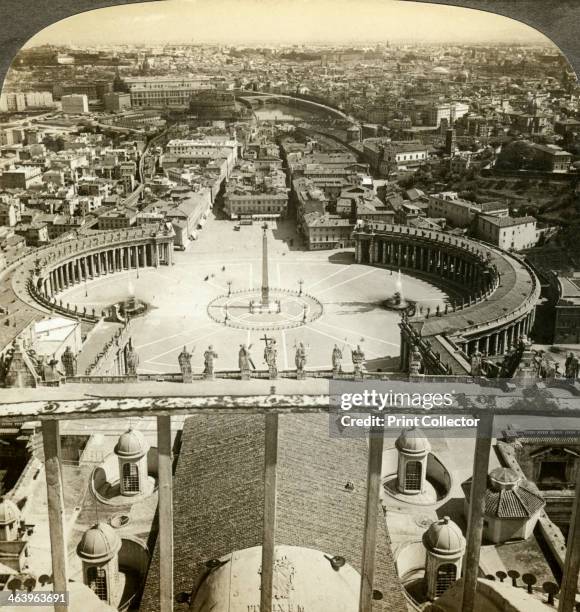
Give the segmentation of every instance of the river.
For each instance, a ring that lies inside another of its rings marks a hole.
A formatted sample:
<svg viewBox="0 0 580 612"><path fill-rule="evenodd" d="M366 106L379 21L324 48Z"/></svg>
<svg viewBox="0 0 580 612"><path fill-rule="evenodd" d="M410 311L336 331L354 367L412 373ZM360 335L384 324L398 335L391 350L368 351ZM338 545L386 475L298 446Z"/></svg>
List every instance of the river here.
<svg viewBox="0 0 580 612"><path fill-rule="evenodd" d="M256 107L254 109L255 115L259 120L268 121L293 121L297 120L304 121L316 117L320 117L321 112L312 112L291 106L280 104L265 104L267 105Z"/></svg>

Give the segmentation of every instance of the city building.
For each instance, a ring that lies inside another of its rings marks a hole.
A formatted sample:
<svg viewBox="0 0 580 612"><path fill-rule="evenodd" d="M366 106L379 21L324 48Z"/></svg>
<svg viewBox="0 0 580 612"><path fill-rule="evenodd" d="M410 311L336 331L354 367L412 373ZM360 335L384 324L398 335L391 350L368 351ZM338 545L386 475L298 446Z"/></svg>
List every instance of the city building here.
<svg viewBox="0 0 580 612"><path fill-rule="evenodd" d="M364 141L364 147L363 151L371 166L374 169L382 176L388 177L393 172L407 168L414 168L420 165L428 159L428 149L422 142L400 142L381 139L369 139Z"/></svg>
<svg viewBox="0 0 580 612"><path fill-rule="evenodd" d="M84 94L71 94L62 96L61 100L62 110L64 114L83 114L88 113L89 109L88 104L88 97Z"/></svg>
<svg viewBox="0 0 580 612"><path fill-rule="evenodd" d="M520 217L502 216L497 216L482 213L477 216L476 227L476 233L477 237L485 241L493 244L505 250L512 251L518 251L533 247L537 242L536 218L529 216Z"/></svg>
<svg viewBox="0 0 580 612"><path fill-rule="evenodd" d="M28 189L35 185L40 185L42 182L42 169L38 166L16 166L2 171L0 175L0 188L5 189Z"/></svg>
<svg viewBox="0 0 580 612"><path fill-rule="evenodd" d="M199 76L194 78L186 77L177 78L171 77L139 76L141 77L128 77L123 80L130 95L132 107L151 107L155 108L172 107L187 107L193 94L199 90L210 88L209 79Z"/></svg>
<svg viewBox="0 0 580 612"><path fill-rule="evenodd" d="M0 96L0 112L18 112L26 110L26 96L22 93L2 93Z"/></svg>
<svg viewBox="0 0 580 612"><path fill-rule="evenodd" d="M124 206L124 207L106 211L98 216L98 224L100 230L104 230L128 228L132 226L135 222L137 214L136 210L130 207Z"/></svg>
<svg viewBox="0 0 580 612"><path fill-rule="evenodd" d="M237 187L227 189L224 198L224 209L231 219L237 219L246 217L259 218L283 218L286 214L288 203L288 194L286 189L257 190L236 186Z"/></svg>
<svg viewBox="0 0 580 612"><path fill-rule="evenodd" d="M564 150L560 147L556 145L541 145L534 142L531 147L536 156L537 163L540 169L556 173L569 171L572 160L572 154Z"/></svg>
<svg viewBox="0 0 580 612"><path fill-rule="evenodd" d="M160 163L164 168L173 165L200 164L204 165L224 159L222 178L229 178L238 157L238 144L236 140L228 137L215 137L207 136L197 139L177 139L171 140L167 143L164 154L161 158Z"/></svg>
<svg viewBox="0 0 580 612"><path fill-rule="evenodd" d="M545 322L552 326L553 332L551 341L556 344L575 344L580 343L580 275L577 271L569 274L554 272L548 274L552 307L550 311L551 317Z"/></svg>
<svg viewBox="0 0 580 612"><path fill-rule="evenodd" d="M321 214L316 212L312 212L304 215L303 228L305 235L306 247L311 250L342 248L351 245L352 240L351 235L354 224L353 220L336 215L332 215L328 213Z"/></svg>
<svg viewBox="0 0 580 612"><path fill-rule="evenodd" d="M461 102L450 102L446 103L436 103L430 106L427 110L427 117L428 125L439 127L442 121L446 121L448 126L452 126L456 120L466 115L469 111L469 104Z"/></svg>
<svg viewBox="0 0 580 612"><path fill-rule="evenodd" d="M509 216L509 208L506 203L498 202L493 202L479 203L463 199L455 192L441 192L441 193L429 195L427 212L429 217L434 218L445 218L453 227L460 228L469 228L480 214L489 217L503 218Z"/></svg>
<svg viewBox="0 0 580 612"><path fill-rule="evenodd" d="M104 106L106 111L113 112L117 112L132 108L131 107L131 98L130 94L119 92L112 92L104 94Z"/></svg>

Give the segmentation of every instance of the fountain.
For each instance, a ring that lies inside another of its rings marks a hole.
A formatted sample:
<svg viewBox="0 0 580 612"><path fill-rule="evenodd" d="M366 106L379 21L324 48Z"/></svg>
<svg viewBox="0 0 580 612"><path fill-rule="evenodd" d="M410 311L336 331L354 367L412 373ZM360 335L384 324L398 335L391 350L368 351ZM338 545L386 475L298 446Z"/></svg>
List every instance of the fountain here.
<svg viewBox="0 0 580 612"><path fill-rule="evenodd" d="M415 306L415 302L405 299L403 293L402 282L402 278L400 270L398 270L395 286L395 293L384 301L384 306L390 310L401 311L407 311L414 310Z"/></svg>
<svg viewBox="0 0 580 612"><path fill-rule="evenodd" d="M149 308L148 304L141 300L136 298L134 285L130 277L128 279L128 289L129 297L114 304L110 308L110 318L113 320L123 322L132 318L143 315Z"/></svg>

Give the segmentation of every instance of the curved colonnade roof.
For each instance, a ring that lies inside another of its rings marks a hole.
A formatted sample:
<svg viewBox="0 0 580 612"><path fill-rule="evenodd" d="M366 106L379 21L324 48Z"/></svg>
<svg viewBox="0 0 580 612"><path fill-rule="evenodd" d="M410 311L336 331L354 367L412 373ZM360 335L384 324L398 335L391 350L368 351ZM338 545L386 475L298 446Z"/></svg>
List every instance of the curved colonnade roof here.
<svg viewBox="0 0 580 612"><path fill-rule="evenodd" d="M431 336L441 334L453 335L467 330L471 333L477 333L476 326L482 326L482 331L485 326L489 325L493 327L496 320L501 317L511 315L521 307L531 298L534 304L539 296L540 286L530 269L523 263L511 255L492 249L487 249L491 254L490 264L494 264L501 275L500 284L490 297L467 308L438 317L410 321L411 326L415 328L420 325L422 336Z"/></svg>

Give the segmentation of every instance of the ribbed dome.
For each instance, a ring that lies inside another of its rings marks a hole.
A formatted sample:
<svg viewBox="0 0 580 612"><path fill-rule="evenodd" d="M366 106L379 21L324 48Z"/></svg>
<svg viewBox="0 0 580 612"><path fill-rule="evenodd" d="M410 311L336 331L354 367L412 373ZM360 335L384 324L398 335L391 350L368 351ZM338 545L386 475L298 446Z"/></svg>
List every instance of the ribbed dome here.
<svg viewBox="0 0 580 612"><path fill-rule="evenodd" d="M403 431L394 444L398 450L406 453L419 455L428 453L431 449L430 443L419 428L412 428Z"/></svg>
<svg viewBox="0 0 580 612"><path fill-rule="evenodd" d="M464 553L465 545L465 539L458 525L447 516L432 523L423 536L423 542L428 551L441 555L452 555Z"/></svg>
<svg viewBox="0 0 580 612"><path fill-rule="evenodd" d="M19 510L15 503L8 499L4 498L0 498L0 526L10 525L16 521L20 520L21 515Z"/></svg>
<svg viewBox="0 0 580 612"><path fill-rule="evenodd" d="M121 546L121 539L112 527L106 523L100 522L89 529L84 533L82 538L77 547L77 553L80 558L86 561L96 563L106 562L115 556L118 552Z"/></svg>
<svg viewBox="0 0 580 612"><path fill-rule="evenodd" d="M505 467L497 467L489 473L488 478L490 487L495 490L505 490L514 488L518 484L522 477L513 469Z"/></svg>
<svg viewBox="0 0 580 612"><path fill-rule="evenodd" d="M120 437L114 450L117 455L123 458L132 459L139 458L146 454L149 449L149 446L140 432L131 428L124 432Z"/></svg>

